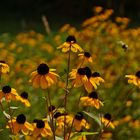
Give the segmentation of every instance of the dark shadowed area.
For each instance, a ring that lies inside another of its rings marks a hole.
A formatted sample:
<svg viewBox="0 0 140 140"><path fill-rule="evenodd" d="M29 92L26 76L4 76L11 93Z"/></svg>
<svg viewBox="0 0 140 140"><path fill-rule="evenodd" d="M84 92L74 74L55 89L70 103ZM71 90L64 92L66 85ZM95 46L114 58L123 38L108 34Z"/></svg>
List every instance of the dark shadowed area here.
<svg viewBox="0 0 140 140"><path fill-rule="evenodd" d="M35 0L37 1L31 0L14 0L10 1L6 0L5 1L1 1L0 8L1 12L0 13L0 27L1 31L15 30L16 29L20 31L22 29L31 28L35 28L39 30L42 30L42 22L41 18L44 14L47 18L51 27L51 28L56 29L58 28L65 23L68 23L73 24L77 26L85 19L93 15L93 10L92 10L94 6L101 6L105 9L110 8L114 9L114 16L125 16L131 18L132 23L131 21L132 26L136 26L139 25L140 13L140 2L139 0L135 0L135 2L131 0L77 0L79 1L71 0Z"/></svg>

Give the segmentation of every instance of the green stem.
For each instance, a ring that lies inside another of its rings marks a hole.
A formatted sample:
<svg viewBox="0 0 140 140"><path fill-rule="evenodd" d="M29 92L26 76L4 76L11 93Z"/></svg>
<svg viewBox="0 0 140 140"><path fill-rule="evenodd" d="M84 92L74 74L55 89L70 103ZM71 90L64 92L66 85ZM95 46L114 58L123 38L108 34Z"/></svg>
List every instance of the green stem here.
<svg viewBox="0 0 140 140"><path fill-rule="evenodd" d="M69 82L69 78L70 64L70 58L71 50L71 46L70 44L70 49L68 55L68 60L67 67L67 71L66 84L66 91L64 101L64 106L65 112L66 114L67 106L67 96L69 92L68 88ZM66 115L64 115L64 138L65 140L66 130Z"/></svg>
<svg viewBox="0 0 140 140"><path fill-rule="evenodd" d="M53 111L51 109L51 115L50 116L52 129L53 135L53 139L55 140L55 134L54 121ZM48 99L49 103L48 103L50 107L52 106L51 102L51 98L49 92L48 93Z"/></svg>

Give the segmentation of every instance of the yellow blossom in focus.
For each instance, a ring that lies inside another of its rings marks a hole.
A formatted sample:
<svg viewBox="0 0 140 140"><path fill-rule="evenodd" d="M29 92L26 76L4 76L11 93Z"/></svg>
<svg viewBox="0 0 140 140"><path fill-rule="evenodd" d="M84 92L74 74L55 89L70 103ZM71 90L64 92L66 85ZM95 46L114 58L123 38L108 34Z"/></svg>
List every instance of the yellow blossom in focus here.
<svg viewBox="0 0 140 140"><path fill-rule="evenodd" d="M66 40L66 42L65 42L61 45L58 47L56 48L58 49L62 49L62 53L63 51L64 53L70 51L71 50L73 52L78 52L78 51L82 52L83 50L76 42L76 40L74 36L68 36Z"/></svg>

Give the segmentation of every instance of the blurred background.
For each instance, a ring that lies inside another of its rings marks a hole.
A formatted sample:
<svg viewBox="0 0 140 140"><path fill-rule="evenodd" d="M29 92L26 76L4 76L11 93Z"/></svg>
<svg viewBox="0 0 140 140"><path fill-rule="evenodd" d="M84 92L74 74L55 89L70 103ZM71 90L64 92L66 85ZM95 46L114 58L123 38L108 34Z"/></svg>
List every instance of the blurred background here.
<svg viewBox="0 0 140 140"><path fill-rule="evenodd" d="M123 16L131 18L130 26L137 26L139 25L140 15L140 1L138 0L77 0L79 1L71 0L35 0L37 1L31 0L14 0L10 1L8 0L4 0L6 1L1 1L0 8L1 12L0 13L0 32L4 32L11 31L11 32L25 30L23 29L29 28L39 30L39 31L43 31L41 16L44 15L46 16L50 25L53 30L58 29L59 27L65 23L69 23L74 25L77 26L85 19L92 16L93 14L93 7L96 6L101 6L105 9L110 8L114 10L114 16Z"/></svg>

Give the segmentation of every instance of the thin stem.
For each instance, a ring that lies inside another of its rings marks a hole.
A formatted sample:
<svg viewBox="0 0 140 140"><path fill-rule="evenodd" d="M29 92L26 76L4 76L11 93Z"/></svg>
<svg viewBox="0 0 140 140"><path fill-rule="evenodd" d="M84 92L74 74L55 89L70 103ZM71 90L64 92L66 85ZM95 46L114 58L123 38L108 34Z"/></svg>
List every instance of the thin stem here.
<svg viewBox="0 0 140 140"><path fill-rule="evenodd" d="M67 107L67 96L69 92L68 88L69 82L69 77L70 63L70 58L71 50L71 46L70 44L70 49L68 53L68 58L67 67L67 71L66 84L66 92L64 100L64 106L65 112L66 114ZM66 115L64 117L64 138L65 140L66 130Z"/></svg>
<svg viewBox="0 0 140 140"><path fill-rule="evenodd" d="M74 116L72 122L69 133L68 138L67 140L69 140L71 132L72 132L72 129L74 121ZM77 108L78 108L77 111L79 109L79 105L81 96L82 96L82 92L81 91L79 98L78 97Z"/></svg>
<svg viewBox="0 0 140 140"><path fill-rule="evenodd" d="M55 140L55 134L54 121L53 111L51 110L50 112L52 113L49 115L51 123L52 133L53 131L53 139ZM45 96L48 107L48 113L49 111L49 105L51 107L52 106L51 102L51 98L49 92L48 93L48 102L47 99L46 94Z"/></svg>
<svg viewBox="0 0 140 140"><path fill-rule="evenodd" d="M11 123L11 132L14 132L12 119L12 114L9 102L7 101L9 112Z"/></svg>

